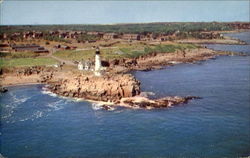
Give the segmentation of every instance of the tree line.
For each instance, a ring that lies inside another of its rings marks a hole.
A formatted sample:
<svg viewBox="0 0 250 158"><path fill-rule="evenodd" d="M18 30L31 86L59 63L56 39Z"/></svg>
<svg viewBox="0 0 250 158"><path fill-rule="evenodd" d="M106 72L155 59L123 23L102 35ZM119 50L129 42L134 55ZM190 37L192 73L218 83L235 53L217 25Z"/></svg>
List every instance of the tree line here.
<svg viewBox="0 0 250 158"><path fill-rule="evenodd" d="M6 33L22 32L33 31L39 31L43 32L52 31L62 30L71 31L84 31L88 32L92 31L103 32L126 33L141 33L139 34L148 33L160 33L171 34L176 31L184 32L205 31L226 31L235 29L229 23L207 22L180 22L176 23L151 23L131 24L127 24L105 25L87 25L83 24L69 25L17 25L3 26L5 25L0 26L0 32L1 34Z"/></svg>

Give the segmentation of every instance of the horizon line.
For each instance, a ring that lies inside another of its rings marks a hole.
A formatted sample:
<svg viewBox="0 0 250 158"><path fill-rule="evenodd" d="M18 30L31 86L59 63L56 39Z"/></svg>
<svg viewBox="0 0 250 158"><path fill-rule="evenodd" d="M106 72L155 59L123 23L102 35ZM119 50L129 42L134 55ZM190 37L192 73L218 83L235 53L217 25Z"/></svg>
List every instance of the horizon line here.
<svg viewBox="0 0 250 158"><path fill-rule="evenodd" d="M179 21L165 22L161 21L160 23L160 21L156 22L133 22L129 23L131 22L123 23L107 23L103 24L99 23L78 23L64 24L60 23L56 24L48 24L50 23L46 24L0 24L0 26L27 26L32 25L30 26L43 25L121 25L138 24L152 24L163 23L161 24L168 23L234 23L238 22L243 23L250 23L250 21L242 21L238 20L240 21Z"/></svg>

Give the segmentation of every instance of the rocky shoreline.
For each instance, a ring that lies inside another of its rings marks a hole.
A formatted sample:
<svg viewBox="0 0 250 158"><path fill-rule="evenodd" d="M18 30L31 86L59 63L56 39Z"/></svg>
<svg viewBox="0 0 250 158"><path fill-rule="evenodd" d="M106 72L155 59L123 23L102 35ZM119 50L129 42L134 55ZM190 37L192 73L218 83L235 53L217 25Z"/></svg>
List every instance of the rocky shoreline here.
<svg viewBox="0 0 250 158"><path fill-rule="evenodd" d="M195 39L191 39L179 40L175 41L178 43L193 44L220 44L235 45L246 45L247 43L243 41L238 40L230 38L226 39L217 39L209 40L203 39L205 40L198 39L200 40Z"/></svg>
<svg viewBox="0 0 250 158"><path fill-rule="evenodd" d="M187 96L183 97L177 96L167 96L163 98L155 99L150 99L144 96L141 96L140 83L136 78L127 72L134 70L139 70L148 71L154 69L158 69L168 65L173 65L179 63L191 63L199 61L211 59L218 55L217 52L204 48L199 48L193 50L179 51L172 53L154 53L139 57L140 58L113 60L109 62L109 67L106 68L106 73L101 77L97 77L90 73L85 74L80 71L65 71L50 67L38 67L24 68L7 72L2 71L1 79L2 83L8 84L16 82L17 84L21 82L44 83L48 85L48 90L61 96L85 99L86 100L102 102L102 107L107 110L116 105L132 108L143 108L147 109L158 108L164 108L179 104L187 103L190 100L200 98L196 96Z"/></svg>
<svg viewBox="0 0 250 158"><path fill-rule="evenodd" d="M107 75L100 77L98 77L90 75L81 75L70 78L60 80L60 81L54 83L52 82L46 82L49 84L48 88L50 91L59 95L67 97L82 98L90 100L101 101L108 102L119 103L120 99L126 97L132 97L140 94L140 82L133 77L132 75L128 74L116 74L111 76Z"/></svg>
<svg viewBox="0 0 250 158"><path fill-rule="evenodd" d="M170 66L181 63L194 63L198 61L203 61L214 58L218 55L227 55L227 53L222 54L219 52L214 51L206 48L199 48L190 50L179 51L181 50L171 53L153 53L141 56L136 58L130 59L116 59L109 61L110 65L108 69L110 71L114 73L125 73L131 71L148 71L156 69L161 69L166 66Z"/></svg>
<svg viewBox="0 0 250 158"><path fill-rule="evenodd" d="M47 82L50 84L47 88L49 91L62 96L73 98L80 98L91 101L98 102L102 108L108 110L112 109L112 107L116 106L120 106L137 109L140 108L146 109L163 108L170 107L174 105L186 103L190 100L195 99L201 99L196 96L188 96L184 97L176 96L170 96L162 98L156 99L150 99L145 96L141 96L140 83L139 81L135 79L132 75L128 74L117 74L112 76L104 76L101 78L93 76L79 76L72 78L68 79L64 79L59 82L53 83Z"/></svg>
<svg viewBox="0 0 250 158"><path fill-rule="evenodd" d="M126 98L122 98L120 104L121 106L133 108L143 108L147 109L164 108L170 107L174 105L189 103L187 102L194 99L201 99L201 97L193 96L179 97L181 96L170 96L162 98L156 99L150 99L145 97L135 96L137 97Z"/></svg>

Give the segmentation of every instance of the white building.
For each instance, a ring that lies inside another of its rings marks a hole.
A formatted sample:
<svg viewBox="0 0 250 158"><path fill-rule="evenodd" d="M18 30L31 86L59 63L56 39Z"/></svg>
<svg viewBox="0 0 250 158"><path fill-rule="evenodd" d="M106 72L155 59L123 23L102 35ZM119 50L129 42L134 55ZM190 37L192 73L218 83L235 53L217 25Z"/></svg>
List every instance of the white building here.
<svg viewBox="0 0 250 158"><path fill-rule="evenodd" d="M85 60L85 65L84 69L87 71L90 70L91 66L91 63L88 59L86 62Z"/></svg>
<svg viewBox="0 0 250 158"><path fill-rule="evenodd" d="M80 61L78 64L78 70L83 70L83 63Z"/></svg>

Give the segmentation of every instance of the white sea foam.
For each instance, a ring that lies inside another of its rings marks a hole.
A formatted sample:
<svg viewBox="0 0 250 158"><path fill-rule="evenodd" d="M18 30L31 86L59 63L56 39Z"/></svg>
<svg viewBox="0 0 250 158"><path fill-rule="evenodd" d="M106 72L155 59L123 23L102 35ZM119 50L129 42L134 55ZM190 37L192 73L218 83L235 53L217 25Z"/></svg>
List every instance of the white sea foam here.
<svg viewBox="0 0 250 158"><path fill-rule="evenodd" d="M12 98L11 100L12 100L15 105L23 103L30 99L32 96L19 98L19 96L18 98L15 94L11 93L10 94Z"/></svg>
<svg viewBox="0 0 250 158"><path fill-rule="evenodd" d="M63 100L58 100L58 101L46 104L47 107L51 108L56 111L62 109L63 109L63 104L65 104L65 101Z"/></svg>
<svg viewBox="0 0 250 158"><path fill-rule="evenodd" d="M21 122L29 120L29 118L26 118L18 120L21 121Z"/></svg>
<svg viewBox="0 0 250 158"><path fill-rule="evenodd" d="M105 104L101 103L92 103L91 106L92 104L92 109L95 110L99 110L104 109L103 105ZM115 108L111 106L110 105L108 109L105 110L111 111L115 110Z"/></svg>
<svg viewBox="0 0 250 158"><path fill-rule="evenodd" d="M77 102L83 102L85 100L81 98L71 98L70 101Z"/></svg>
<svg viewBox="0 0 250 158"><path fill-rule="evenodd" d="M156 94L153 92L141 92L140 96L144 97L153 96Z"/></svg>
<svg viewBox="0 0 250 158"><path fill-rule="evenodd" d="M111 107L107 110L110 111L114 111L116 109L113 107Z"/></svg>
<svg viewBox="0 0 250 158"><path fill-rule="evenodd" d="M11 98L9 103L8 104L4 104L2 105L4 108L4 115L0 118L5 119L10 118L14 112L14 111L18 106L19 105L26 102L28 100L33 96L26 97L18 96L12 93L10 93Z"/></svg>
<svg viewBox="0 0 250 158"><path fill-rule="evenodd" d="M44 113L43 111L37 111L31 115L29 116L31 117L29 117L24 118L17 120L22 122L25 121L30 120L34 121L35 119L43 117ZM12 123L16 122L14 121L10 122Z"/></svg>
<svg viewBox="0 0 250 158"><path fill-rule="evenodd" d="M14 111L15 110L11 109L3 113L6 114L1 117L3 119L5 119L10 118L14 112Z"/></svg>
<svg viewBox="0 0 250 158"><path fill-rule="evenodd" d="M6 105L1 105L4 107L5 106L4 110L3 114L1 118L3 119L7 119L7 118L11 117L14 112L14 110L16 107L16 105L14 104L4 104Z"/></svg>
<svg viewBox="0 0 250 158"><path fill-rule="evenodd" d="M94 110L98 110L102 109L102 104L98 103L92 103L92 109Z"/></svg>
<svg viewBox="0 0 250 158"><path fill-rule="evenodd" d="M171 61L168 63L173 64L178 64L182 62L175 61Z"/></svg>
<svg viewBox="0 0 250 158"><path fill-rule="evenodd" d="M39 111L35 112L32 116L32 120L39 118L41 118L42 117L44 113L42 111Z"/></svg>
<svg viewBox="0 0 250 158"><path fill-rule="evenodd" d="M40 92L43 94L45 94L53 97L57 97L57 94L51 92L45 89L44 90Z"/></svg>

